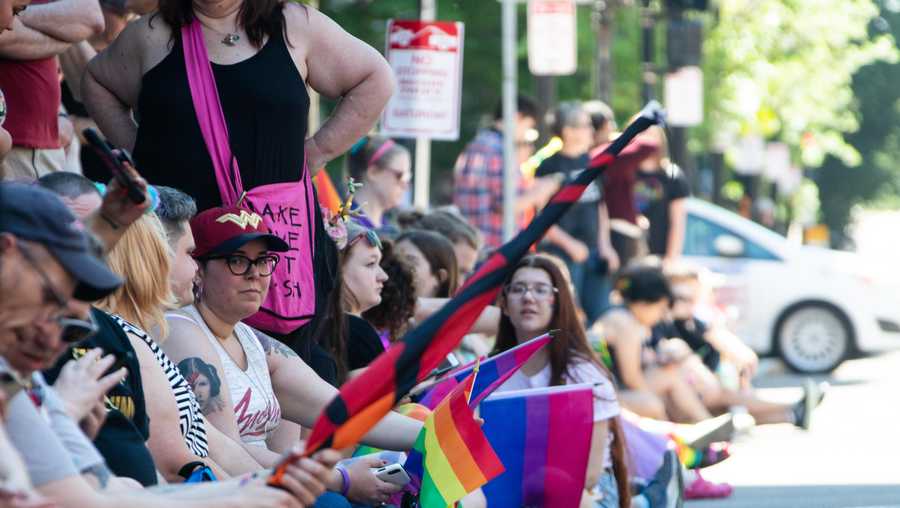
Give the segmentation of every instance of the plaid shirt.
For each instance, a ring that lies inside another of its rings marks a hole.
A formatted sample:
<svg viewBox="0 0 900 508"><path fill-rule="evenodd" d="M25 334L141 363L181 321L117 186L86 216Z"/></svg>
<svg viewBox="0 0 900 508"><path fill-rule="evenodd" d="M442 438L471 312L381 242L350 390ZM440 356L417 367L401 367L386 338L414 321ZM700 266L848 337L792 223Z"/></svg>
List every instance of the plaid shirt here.
<svg viewBox="0 0 900 508"><path fill-rule="evenodd" d="M483 129L475 137L457 159L454 171L454 188L453 201L467 220L482 233L485 247L491 249L501 246L503 242L502 227L503 203L503 134L495 129ZM516 171L518 181L517 186L520 195L523 190L523 180ZM517 216L517 223L522 221Z"/></svg>

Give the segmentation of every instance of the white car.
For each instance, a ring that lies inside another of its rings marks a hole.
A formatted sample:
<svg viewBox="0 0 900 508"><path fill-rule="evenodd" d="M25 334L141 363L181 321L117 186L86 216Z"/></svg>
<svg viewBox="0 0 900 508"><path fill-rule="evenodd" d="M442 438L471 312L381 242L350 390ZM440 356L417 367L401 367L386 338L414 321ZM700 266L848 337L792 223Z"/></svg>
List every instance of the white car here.
<svg viewBox="0 0 900 508"><path fill-rule="evenodd" d="M794 244L782 236L725 209L691 197L687 203L687 223L684 252L686 259L725 276L727 283L716 291L718 303L737 307L735 331L746 343L760 354L780 356L793 370L810 373L831 371L850 355L900 348L900 288L886 272L878 272L861 257L851 253Z"/></svg>

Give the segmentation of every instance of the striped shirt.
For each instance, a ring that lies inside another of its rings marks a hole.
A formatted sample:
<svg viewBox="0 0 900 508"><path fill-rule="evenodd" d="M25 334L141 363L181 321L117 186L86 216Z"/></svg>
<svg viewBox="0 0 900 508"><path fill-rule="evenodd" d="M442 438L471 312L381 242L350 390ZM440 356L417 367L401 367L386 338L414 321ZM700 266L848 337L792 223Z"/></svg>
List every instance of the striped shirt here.
<svg viewBox="0 0 900 508"><path fill-rule="evenodd" d="M179 416L179 423L181 432L187 446L196 456L203 458L208 456L208 445L206 433L200 407L190 386L176 366L159 346L152 337L143 330L126 321L118 315L112 315L113 319L128 333L140 338L150 349L165 374L176 400Z"/></svg>

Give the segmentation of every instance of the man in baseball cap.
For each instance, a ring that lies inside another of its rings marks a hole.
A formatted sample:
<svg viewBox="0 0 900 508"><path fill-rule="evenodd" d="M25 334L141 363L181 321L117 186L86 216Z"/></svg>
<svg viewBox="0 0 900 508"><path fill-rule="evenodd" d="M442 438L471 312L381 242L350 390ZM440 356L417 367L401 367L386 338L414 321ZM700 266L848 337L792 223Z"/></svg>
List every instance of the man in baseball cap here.
<svg viewBox="0 0 900 508"><path fill-rule="evenodd" d="M105 297L123 283L96 255L95 242L61 200L51 192L33 185L4 182L0 184L0 328L11 328L31 323L38 319L58 315L66 308L71 298L89 302Z"/></svg>

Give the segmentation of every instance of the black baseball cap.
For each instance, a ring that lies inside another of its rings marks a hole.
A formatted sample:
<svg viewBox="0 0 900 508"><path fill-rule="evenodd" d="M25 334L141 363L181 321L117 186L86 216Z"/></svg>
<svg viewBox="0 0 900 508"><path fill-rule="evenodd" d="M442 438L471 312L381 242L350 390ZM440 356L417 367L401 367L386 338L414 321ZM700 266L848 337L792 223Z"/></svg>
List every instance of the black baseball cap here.
<svg viewBox="0 0 900 508"><path fill-rule="evenodd" d="M107 296L120 287L123 281L108 268L106 264L93 253L89 237L83 225L54 193L34 185L2 181L0 185L0 233L11 233L17 238L42 244L77 282L73 298L91 303Z"/></svg>

